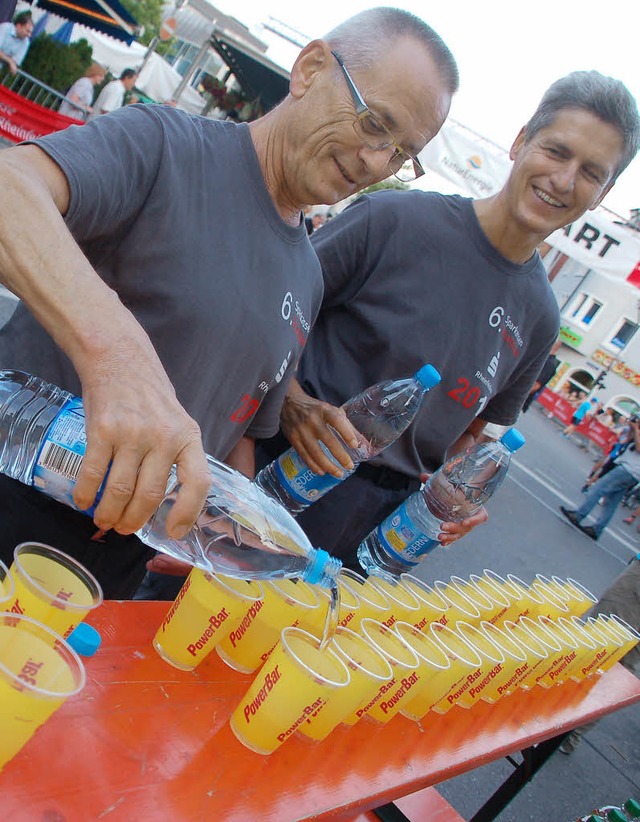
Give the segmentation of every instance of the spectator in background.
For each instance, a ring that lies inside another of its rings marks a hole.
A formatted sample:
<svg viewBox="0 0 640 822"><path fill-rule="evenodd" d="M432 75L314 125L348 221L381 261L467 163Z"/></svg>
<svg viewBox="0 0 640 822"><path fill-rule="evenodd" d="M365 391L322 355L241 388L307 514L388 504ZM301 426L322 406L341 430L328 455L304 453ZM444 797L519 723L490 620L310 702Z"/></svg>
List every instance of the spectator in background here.
<svg viewBox="0 0 640 822"><path fill-rule="evenodd" d="M571 422L563 431L562 433L564 437L568 437L575 432L577 428L588 416L592 416L595 412L598 402L594 397L590 399L585 399L579 404L572 417Z"/></svg>
<svg viewBox="0 0 640 822"><path fill-rule="evenodd" d="M324 216L320 213L315 213L312 218L313 230L317 230L325 224L325 220Z"/></svg>
<svg viewBox="0 0 640 822"><path fill-rule="evenodd" d="M119 79L112 81L105 86L100 93L96 101L89 119L92 120L101 115L107 114L122 107L124 100L125 93L131 91L135 85L138 75L136 70L129 68L122 72Z"/></svg>
<svg viewBox="0 0 640 822"><path fill-rule="evenodd" d="M637 417L635 415L630 421L626 421L619 427L618 438L609 452L595 464L588 476L587 480L581 490L585 494L595 482L615 467L615 460L623 453L633 440L633 428L632 423L636 421Z"/></svg>
<svg viewBox="0 0 640 822"><path fill-rule="evenodd" d="M597 540L610 521L623 498L640 480L640 422L636 421L632 423L633 441L628 450L617 459L615 467L596 482L587 494L581 506L575 511L560 505L561 513L574 525L593 540ZM582 526L581 521L586 518L599 501L601 497L605 499L599 519L592 525Z"/></svg>
<svg viewBox="0 0 640 822"><path fill-rule="evenodd" d="M33 23L30 10L19 14L15 17L13 23L4 23L0 25L0 63L7 65L12 76L16 74L26 55L30 45L30 39L33 29Z"/></svg>
<svg viewBox="0 0 640 822"><path fill-rule="evenodd" d="M106 70L100 63L92 62L84 76L75 81L66 94L66 98L62 103L59 109L60 114L80 120L87 120L92 111L92 106L94 91L94 87L104 81Z"/></svg>

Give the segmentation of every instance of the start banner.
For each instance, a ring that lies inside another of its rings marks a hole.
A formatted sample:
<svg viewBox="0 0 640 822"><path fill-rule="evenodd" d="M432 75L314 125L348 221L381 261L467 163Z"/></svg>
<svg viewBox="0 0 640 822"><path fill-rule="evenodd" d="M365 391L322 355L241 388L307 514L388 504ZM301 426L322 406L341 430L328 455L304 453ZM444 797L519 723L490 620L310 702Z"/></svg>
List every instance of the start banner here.
<svg viewBox="0 0 640 822"><path fill-rule="evenodd" d="M37 104L0 85L0 136L14 143L37 138L53 132L61 130L75 124L82 124L81 121L65 116Z"/></svg>

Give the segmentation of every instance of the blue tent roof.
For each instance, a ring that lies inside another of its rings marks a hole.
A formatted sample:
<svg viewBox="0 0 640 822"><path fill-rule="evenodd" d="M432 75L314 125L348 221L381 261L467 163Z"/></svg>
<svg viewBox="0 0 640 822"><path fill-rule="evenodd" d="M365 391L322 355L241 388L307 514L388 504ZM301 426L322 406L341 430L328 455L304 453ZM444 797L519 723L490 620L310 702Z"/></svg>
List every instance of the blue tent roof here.
<svg viewBox="0 0 640 822"><path fill-rule="evenodd" d="M104 33L124 42L128 45L134 40L138 29L138 23L118 0L38 0L39 7L75 23L79 23L97 31Z"/></svg>

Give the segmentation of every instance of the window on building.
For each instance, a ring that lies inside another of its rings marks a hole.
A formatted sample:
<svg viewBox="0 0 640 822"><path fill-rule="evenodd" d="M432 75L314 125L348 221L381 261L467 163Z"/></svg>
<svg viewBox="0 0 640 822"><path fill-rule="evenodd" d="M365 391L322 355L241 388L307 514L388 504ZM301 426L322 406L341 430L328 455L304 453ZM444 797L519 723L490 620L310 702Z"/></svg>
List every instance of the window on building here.
<svg viewBox="0 0 640 822"><path fill-rule="evenodd" d="M609 336L605 339L604 343L607 348L616 351L620 351L624 349L634 336L638 328L638 324L626 318L623 318L617 322Z"/></svg>
<svg viewBox="0 0 640 822"><path fill-rule="evenodd" d="M588 293L582 293L573 301L565 315L568 318L575 323L584 327L589 327L592 322L604 305Z"/></svg>

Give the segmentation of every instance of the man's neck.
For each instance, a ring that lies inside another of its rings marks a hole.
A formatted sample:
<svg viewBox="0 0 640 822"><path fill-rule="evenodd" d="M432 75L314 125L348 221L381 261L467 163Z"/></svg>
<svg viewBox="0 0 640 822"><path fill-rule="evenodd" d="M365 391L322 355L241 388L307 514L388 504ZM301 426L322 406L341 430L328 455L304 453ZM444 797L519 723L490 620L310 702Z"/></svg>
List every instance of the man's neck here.
<svg viewBox="0 0 640 822"><path fill-rule="evenodd" d="M473 205L476 216L482 229L492 246L504 257L514 263L522 265L528 261L535 252L538 246L545 238L520 228L510 216L504 200L499 193L488 198L474 201Z"/></svg>

